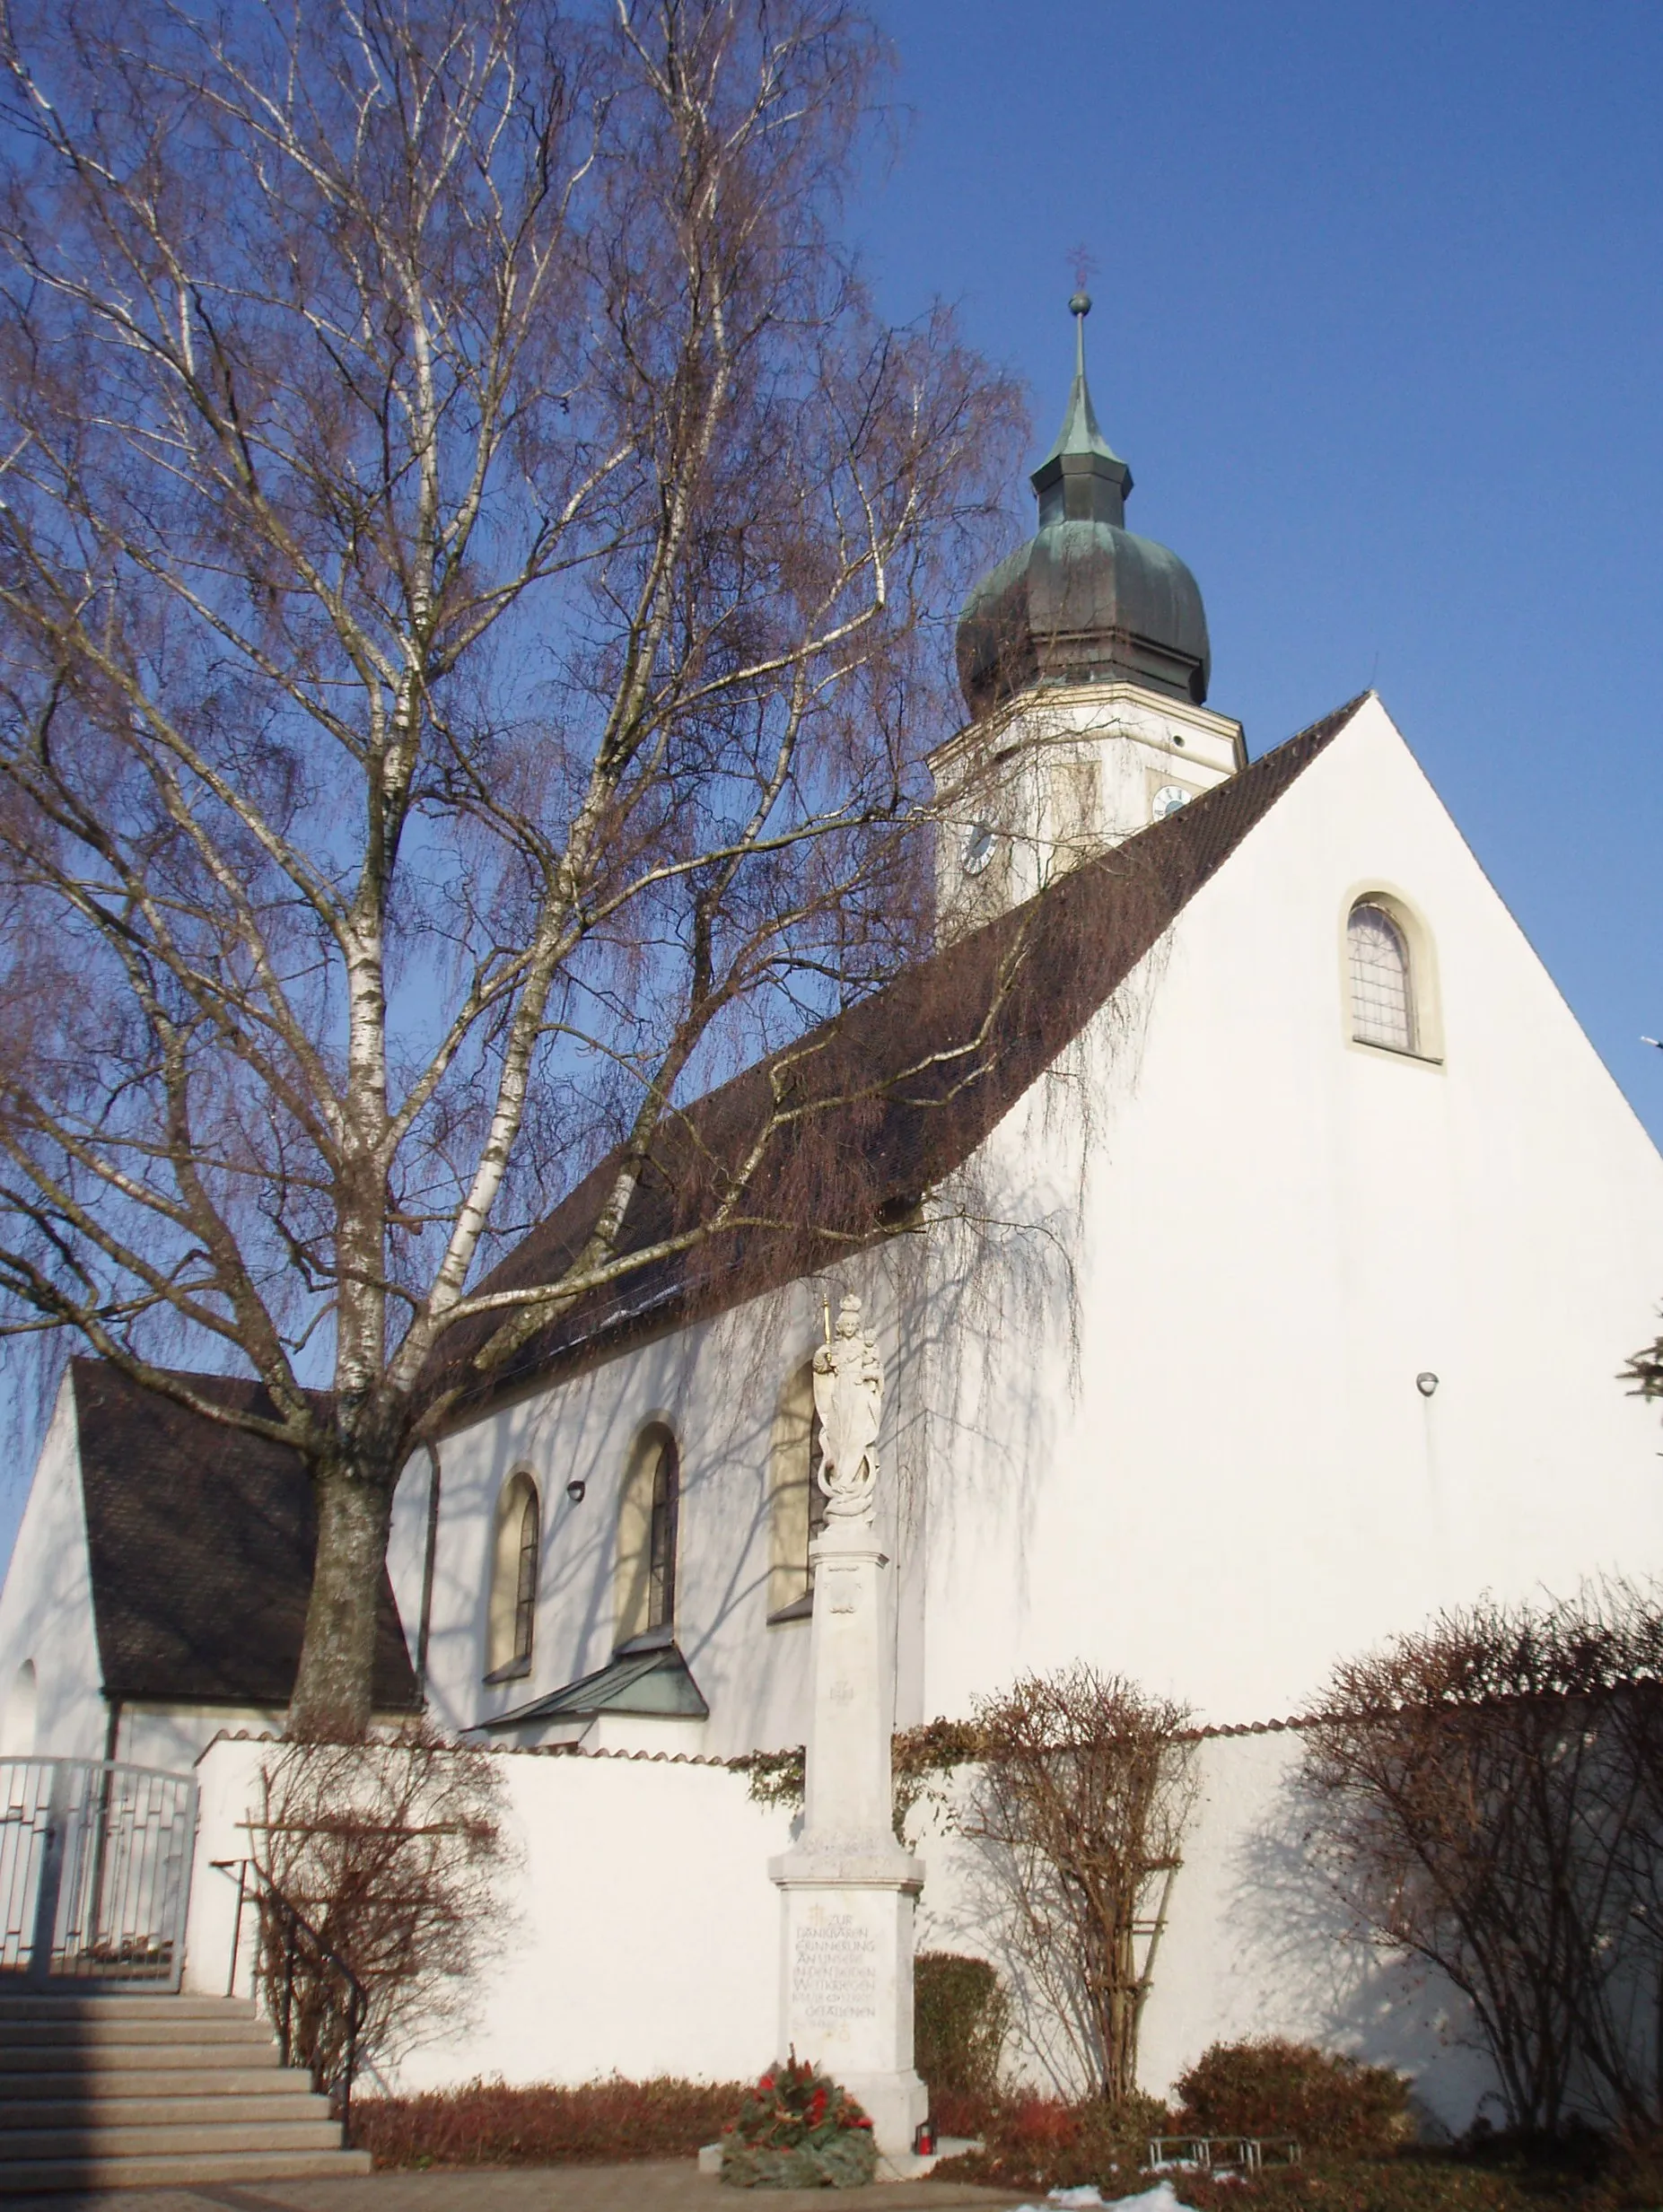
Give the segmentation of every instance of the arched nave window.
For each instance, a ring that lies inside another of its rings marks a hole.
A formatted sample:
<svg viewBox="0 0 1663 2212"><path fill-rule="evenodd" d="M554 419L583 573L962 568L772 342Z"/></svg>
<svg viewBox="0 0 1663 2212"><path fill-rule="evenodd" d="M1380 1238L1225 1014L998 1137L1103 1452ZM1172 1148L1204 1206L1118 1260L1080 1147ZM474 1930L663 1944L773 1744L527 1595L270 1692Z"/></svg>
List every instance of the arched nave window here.
<svg viewBox="0 0 1663 2212"><path fill-rule="evenodd" d="M1363 898L1352 906L1347 926L1352 1023L1354 1040L1414 1054L1418 1048L1414 982L1407 935L1396 919L1379 901Z"/></svg>
<svg viewBox="0 0 1663 2212"><path fill-rule="evenodd" d="M626 1471L620 1504L617 1587L617 1640L619 1647L650 1634L669 1641L674 1631L679 1488L678 1456L673 1433L663 1423L652 1423L637 1438Z"/></svg>
<svg viewBox="0 0 1663 2212"><path fill-rule="evenodd" d="M510 1477L499 1498L487 1622L487 1679L511 1678L530 1673L533 1642L540 1540L540 1505L535 1482L528 1473L520 1471Z"/></svg>
<svg viewBox="0 0 1663 2212"><path fill-rule="evenodd" d="M771 1458L769 1505L770 1537L769 1619L788 1620L807 1617L810 1610L810 1544L824 1527L826 1499L815 1478L820 1457L820 1429L814 1401L812 1362L805 1360L786 1383L776 1407Z"/></svg>

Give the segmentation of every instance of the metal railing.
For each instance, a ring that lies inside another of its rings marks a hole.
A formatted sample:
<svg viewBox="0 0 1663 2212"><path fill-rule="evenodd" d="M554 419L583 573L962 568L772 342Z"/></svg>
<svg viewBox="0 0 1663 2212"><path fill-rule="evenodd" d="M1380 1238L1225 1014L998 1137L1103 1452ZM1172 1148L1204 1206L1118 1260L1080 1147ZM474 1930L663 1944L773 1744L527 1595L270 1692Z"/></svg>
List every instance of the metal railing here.
<svg viewBox="0 0 1663 2212"><path fill-rule="evenodd" d="M119 1763L45 1758L0 1758L0 1987L13 1979L32 1988L105 1986L173 1991L179 1986L197 1811L197 1787L191 1777Z"/></svg>
<svg viewBox="0 0 1663 2212"><path fill-rule="evenodd" d="M1300 2164L1301 2154L1300 2143L1291 2138L1211 2137L1153 2137L1149 2143L1149 2166L1153 2172L1192 2171L1210 2174L1256 2177L1266 2164Z"/></svg>
<svg viewBox="0 0 1663 2212"><path fill-rule="evenodd" d="M211 1861L216 1870L237 1881L237 1906L227 1989L234 1993L241 1947L245 1907L252 1902L256 1909L258 1950L254 1966L255 1983L277 2035L283 2065L300 2064L308 2067L315 2091L329 2097L349 2138L352 2094L358 2066L360 2041L369 2009L369 1994L354 1972L254 1860Z"/></svg>

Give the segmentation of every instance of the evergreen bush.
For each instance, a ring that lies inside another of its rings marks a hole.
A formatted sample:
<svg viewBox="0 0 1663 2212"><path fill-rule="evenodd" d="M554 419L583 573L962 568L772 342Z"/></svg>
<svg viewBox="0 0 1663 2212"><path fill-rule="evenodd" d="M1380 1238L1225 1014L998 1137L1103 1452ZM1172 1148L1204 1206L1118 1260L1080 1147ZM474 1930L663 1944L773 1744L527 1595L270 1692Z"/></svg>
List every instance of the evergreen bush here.
<svg viewBox="0 0 1663 2212"><path fill-rule="evenodd" d="M915 2067L930 2091L938 2122L942 2102L990 2103L998 2094L1000 2064L1010 2016L1010 1998L996 1970L987 1961L966 1955L928 1951L916 1954L914 1965Z"/></svg>

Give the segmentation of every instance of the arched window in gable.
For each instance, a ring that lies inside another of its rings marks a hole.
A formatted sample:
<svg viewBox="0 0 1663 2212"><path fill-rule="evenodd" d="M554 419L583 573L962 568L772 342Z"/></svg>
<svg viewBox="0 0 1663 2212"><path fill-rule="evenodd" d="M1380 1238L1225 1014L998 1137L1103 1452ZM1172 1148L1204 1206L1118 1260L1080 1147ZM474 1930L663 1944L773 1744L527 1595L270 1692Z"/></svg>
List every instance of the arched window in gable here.
<svg viewBox="0 0 1663 2212"><path fill-rule="evenodd" d="M617 1642L620 1647L650 1636L668 1643L674 1633L679 1508L678 1454L673 1434L666 1425L655 1422L643 1431L632 1452L620 1501L617 1582Z"/></svg>
<svg viewBox="0 0 1663 2212"><path fill-rule="evenodd" d="M487 1624L487 1680L509 1679L530 1674L533 1645L540 1544L540 1504L536 1485L530 1474L519 1471L505 1483L498 1504Z"/></svg>
<svg viewBox="0 0 1663 2212"><path fill-rule="evenodd" d="M1409 1054L1418 1050L1414 979L1408 938L1398 920L1377 899L1361 899L1352 906L1348 919L1347 936L1352 1037L1357 1041Z"/></svg>
<svg viewBox="0 0 1663 2212"><path fill-rule="evenodd" d="M812 1362L805 1360L784 1385L776 1409L772 1443L769 1498L770 1557L768 1613L772 1621L806 1618L811 1610L810 1545L824 1526L826 1499L815 1478L821 1455L819 1421L814 1403Z"/></svg>

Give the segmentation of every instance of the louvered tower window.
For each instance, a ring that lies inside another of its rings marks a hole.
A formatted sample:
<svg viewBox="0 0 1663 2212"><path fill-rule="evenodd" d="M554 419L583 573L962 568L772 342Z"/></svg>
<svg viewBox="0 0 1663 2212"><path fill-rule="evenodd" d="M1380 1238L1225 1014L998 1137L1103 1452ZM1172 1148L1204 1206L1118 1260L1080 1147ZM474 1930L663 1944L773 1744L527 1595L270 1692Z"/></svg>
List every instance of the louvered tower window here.
<svg viewBox="0 0 1663 2212"><path fill-rule="evenodd" d="M1353 1037L1359 1041L1410 1054L1416 1050L1413 983L1407 942L1401 927L1381 905L1364 900L1352 908L1347 926Z"/></svg>

